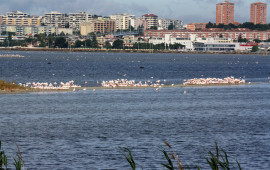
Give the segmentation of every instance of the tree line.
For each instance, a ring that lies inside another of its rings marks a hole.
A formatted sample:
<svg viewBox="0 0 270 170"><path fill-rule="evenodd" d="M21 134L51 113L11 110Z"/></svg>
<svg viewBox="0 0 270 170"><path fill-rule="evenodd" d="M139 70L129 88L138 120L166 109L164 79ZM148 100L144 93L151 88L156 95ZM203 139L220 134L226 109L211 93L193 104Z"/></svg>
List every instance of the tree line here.
<svg viewBox="0 0 270 170"><path fill-rule="evenodd" d="M223 28L225 30L229 30L239 28L247 28L251 30L257 30L261 31L270 30L270 24L255 24L251 22L245 22L241 24L237 25L231 23L227 25L223 24L219 24L217 25L214 23L209 22L206 26L206 28Z"/></svg>

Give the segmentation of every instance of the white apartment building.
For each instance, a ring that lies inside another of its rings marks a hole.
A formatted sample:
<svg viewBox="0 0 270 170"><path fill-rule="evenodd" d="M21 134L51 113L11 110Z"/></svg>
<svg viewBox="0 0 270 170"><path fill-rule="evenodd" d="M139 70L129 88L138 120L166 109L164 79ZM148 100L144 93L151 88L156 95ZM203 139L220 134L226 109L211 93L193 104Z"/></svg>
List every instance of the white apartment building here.
<svg viewBox="0 0 270 170"><path fill-rule="evenodd" d="M128 30L132 27L131 26L134 28L138 27L136 25L136 19L135 15L130 15L132 14L123 13L125 14L120 14L110 15L110 18L114 20L115 20L116 26L116 30Z"/></svg>
<svg viewBox="0 0 270 170"><path fill-rule="evenodd" d="M174 28L174 29L178 30L179 29L183 29L183 21L179 20L167 19L158 19L158 30L167 30L170 25L173 24Z"/></svg>
<svg viewBox="0 0 270 170"><path fill-rule="evenodd" d="M158 16L153 14L146 14L142 16L142 20L146 21L147 24L145 25L147 25L145 29L151 29L149 28L154 27L158 28Z"/></svg>
<svg viewBox="0 0 270 170"><path fill-rule="evenodd" d="M55 11L50 12L52 13L46 13L44 17L44 25L48 26L52 26L56 27L65 28L65 27L68 23L68 18L67 14L62 13Z"/></svg>
<svg viewBox="0 0 270 170"><path fill-rule="evenodd" d="M92 19L93 17L93 15L85 13L86 12L81 12L79 13L70 13L68 17L69 27L70 28L71 28L75 31L79 31L80 29L80 24L84 22L86 22Z"/></svg>

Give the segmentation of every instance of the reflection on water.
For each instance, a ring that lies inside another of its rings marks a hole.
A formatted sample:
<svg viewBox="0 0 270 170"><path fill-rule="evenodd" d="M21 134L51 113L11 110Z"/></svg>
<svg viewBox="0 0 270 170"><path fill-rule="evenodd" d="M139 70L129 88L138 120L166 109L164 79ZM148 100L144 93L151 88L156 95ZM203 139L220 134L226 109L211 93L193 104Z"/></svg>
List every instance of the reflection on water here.
<svg viewBox="0 0 270 170"><path fill-rule="evenodd" d="M208 150L214 150L214 142L217 141L219 145L227 150L231 158L237 158L245 169L268 169L269 165L270 150L269 93L270 87L268 83L242 86L207 87L185 88L161 88L158 92L153 89L121 90L97 90L94 95L91 90L73 92L54 93L56 92L7 95L0 95L0 138L3 142L3 147L9 156L14 156L16 152L16 143L19 145L28 169L82 169L127 169L128 164L120 152L118 146L129 146L139 167L146 169L162 169L161 163L166 163L159 149L163 139L167 141L172 145L184 164L200 165L205 168L205 159ZM22 59L16 58L0 59L1 72L0 79L13 80L24 83L33 81L48 82L73 80L83 85L86 80L91 85L96 85L96 81L122 78L125 73L128 79L143 80L152 79L166 79L168 83L176 83L185 79L202 76L207 77L224 77L228 76L243 77L252 82L267 82L269 67L269 58L262 56L223 56L209 55L141 54L70 53L40 52L19 52L26 57ZM143 71L139 66L144 66Z"/></svg>

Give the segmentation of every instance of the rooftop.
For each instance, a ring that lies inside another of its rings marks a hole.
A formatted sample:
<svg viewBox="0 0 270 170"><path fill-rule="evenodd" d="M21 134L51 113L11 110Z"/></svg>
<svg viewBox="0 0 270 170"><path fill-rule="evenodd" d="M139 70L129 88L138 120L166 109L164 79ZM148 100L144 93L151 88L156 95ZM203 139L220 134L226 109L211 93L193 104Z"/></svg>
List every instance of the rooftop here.
<svg viewBox="0 0 270 170"><path fill-rule="evenodd" d="M221 3L216 4L219 5L233 5L235 4L228 1L225 1Z"/></svg>
<svg viewBox="0 0 270 170"><path fill-rule="evenodd" d="M149 17L159 17L157 15L153 14L146 14L142 16Z"/></svg>

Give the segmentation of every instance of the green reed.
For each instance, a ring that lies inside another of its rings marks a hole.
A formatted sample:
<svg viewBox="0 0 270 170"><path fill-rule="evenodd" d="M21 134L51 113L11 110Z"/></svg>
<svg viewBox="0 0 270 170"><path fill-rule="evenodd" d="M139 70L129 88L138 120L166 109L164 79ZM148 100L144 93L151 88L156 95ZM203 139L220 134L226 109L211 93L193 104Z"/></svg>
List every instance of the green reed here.
<svg viewBox="0 0 270 170"><path fill-rule="evenodd" d="M25 167L24 164L24 162L22 158L22 155L18 146L17 145L18 152L17 150L16 158L14 158L14 160L13 164L16 170L22 170L22 167ZM0 170L8 170L8 163L7 156L6 156L4 151L1 148L1 139L0 142ZM25 169L27 168L23 168Z"/></svg>
<svg viewBox="0 0 270 170"><path fill-rule="evenodd" d="M226 170L237 169L242 170L240 163L236 160L237 165L236 167L231 164L229 160L227 152L223 149L220 149L217 144L216 142L215 144L216 150L215 154L210 151L208 153L208 157L206 158L207 164L208 164L210 169L215 170ZM163 154L166 160L166 163L161 163L162 166L169 170L173 170L177 169L180 170L189 169L191 168L187 165L184 169L178 155L173 149L171 145L167 142L163 141L168 148L168 150L167 150L163 148L160 150ZM128 148L129 147L122 148L120 147L122 153L125 157L128 162L129 162L132 169L135 170L136 166L135 162L133 159L131 152ZM196 166L195 165L196 169L201 170L200 166ZM176 167L173 165L177 165Z"/></svg>

